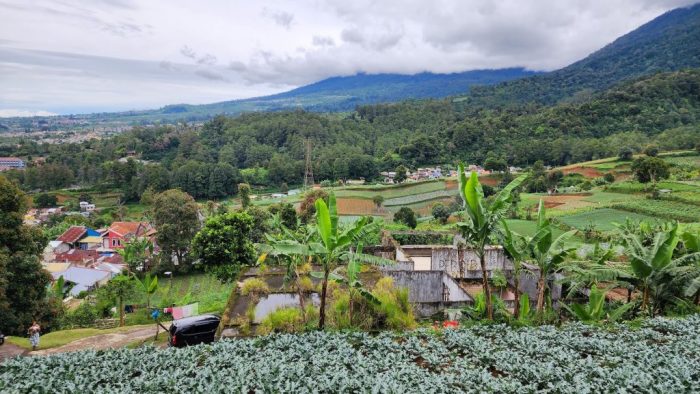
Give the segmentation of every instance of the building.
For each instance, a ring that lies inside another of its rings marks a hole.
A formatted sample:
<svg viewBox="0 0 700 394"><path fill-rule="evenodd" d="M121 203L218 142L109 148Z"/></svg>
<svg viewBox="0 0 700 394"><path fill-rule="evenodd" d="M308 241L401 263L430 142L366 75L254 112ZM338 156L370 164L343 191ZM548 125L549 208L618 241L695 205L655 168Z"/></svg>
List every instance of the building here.
<svg viewBox="0 0 700 394"><path fill-rule="evenodd" d="M100 233L94 230L84 226L71 226L60 236L56 240L64 243L69 245L69 248L73 249L76 248L85 249L89 249L89 242L81 242L84 238L91 237L99 237L102 235ZM94 240L92 242L94 243L95 238L91 238Z"/></svg>
<svg viewBox="0 0 700 394"><path fill-rule="evenodd" d="M0 157L0 171L14 170L21 170L25 168L25 164L23 160L19 158L15 157Z"/></svg>
<svg viewBox="0 0 700 394"><path fill-rule="evenodd" d="M65 281L73 285L69 293L73 296L76 296L83 291L89 291L107 283L111 278L117 275L112 272L72 266L63 272L55 272L51 274L54 280L58 280L62 276Z"/></svg>
<svg viewBox="0 0 700 394"><path fill-rule="evenodd" d="M79 201L80 210L83 212L93 212L96 208L95 204L91 204L91 203L85 201L81 201L80 203Z"/></svg>
<svg viewBox="0 0 700 394"><path fill-rule="evenodd" d="M135 238L141 238L145 237L152 238L154 234L154 228L147 222L114 222L107 230L103 236L103 242L102 246L103 250L111 250L123 248L126 243Z"/></svg>

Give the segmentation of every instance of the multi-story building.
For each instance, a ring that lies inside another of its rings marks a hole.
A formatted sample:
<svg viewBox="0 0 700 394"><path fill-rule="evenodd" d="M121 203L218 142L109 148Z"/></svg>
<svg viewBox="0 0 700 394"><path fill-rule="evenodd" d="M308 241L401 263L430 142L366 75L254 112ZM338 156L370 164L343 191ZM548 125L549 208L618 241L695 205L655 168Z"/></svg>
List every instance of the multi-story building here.
<svg viewBox="0 0 700 394"><path fill-rule="evenodd" d="M23 160L19 158L15 157L0 157L0 171L3 171L15 169L25 169L25 164Z"/></svg>

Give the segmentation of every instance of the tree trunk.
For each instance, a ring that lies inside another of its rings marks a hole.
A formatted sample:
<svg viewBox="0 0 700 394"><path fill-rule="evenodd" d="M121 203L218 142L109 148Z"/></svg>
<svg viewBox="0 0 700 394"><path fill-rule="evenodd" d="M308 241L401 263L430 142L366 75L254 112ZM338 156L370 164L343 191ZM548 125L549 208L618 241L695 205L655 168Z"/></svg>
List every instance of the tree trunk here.
<svg viewBox="0 0 700 394"><path fill-rule="evenodd" d="M649 298L649 292L648 287L646 284L644 287L643 293L643 297L641 307L640 309L644 312L647 307Z"/></svg>
<svg viewBox="0 0 700 394"><path fill-rule="evenodd" d="M119 305L120 323L120 327L125 327L124 314L123 297L119 297Z"/></svg>
<svg viewBox="0 0 700 394"><path fill-rule="evenodd" d="M306 323L305 305L304 294L299 284L300 282L300 277L297 271L295 270L296 277L297 283L297 290L299 298L299 302L301 310L302 318L303 322Z"/></svg>
<svg viewBox="0 0 700 394"><path fill-rule="evenodd" d="M540 315L543 312L544 308L545 283L545 275L543 271L541 269L540 274L540 276L538 282L538 292L537 307L537 311Z"/></svg>
<svg viewBox="0 0 700 394"><path fill-rule="evenodd" d="M329 270L325 268L324 273L324 277L322 285L321 302L320 308L319 325L319 329L322 330L325 328L325 313L326 305L327 291L327 287L329 275Z"/></svg>
<svg viewBox="0 0 700 394"><path fill-rule="evenodd" d="M514 285L515 289L514 298L514 317L515 319L519 319L520 315L519 306L520 301L519 286L519 277L518 273L514 273Z"/></svg>
<svg viewBox="0 0 700 394"><path fill-rule="evenodd" d="M493 307L492 303L490 287L488 281L488 275L486 269L485 253L483 250L480 254L480 262L482 273L482 285L485 298L486 309L487 311L487 316L489 320L493 320Z"/></svg>

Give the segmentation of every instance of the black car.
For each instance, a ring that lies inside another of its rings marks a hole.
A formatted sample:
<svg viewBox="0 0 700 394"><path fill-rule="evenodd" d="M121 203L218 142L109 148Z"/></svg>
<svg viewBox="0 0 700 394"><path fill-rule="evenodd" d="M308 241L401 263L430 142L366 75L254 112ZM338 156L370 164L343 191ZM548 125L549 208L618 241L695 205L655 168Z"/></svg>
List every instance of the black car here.
<svg viewBox="0 0 700 394"><path fill-rule="evenodd" d="M210 343L214 341L215 335L220 322L220 317L216 315L208 314L206 315L195 316L173 321L169 329L169 336L168 345L174 347L181 347L203 343Z"/></svg>

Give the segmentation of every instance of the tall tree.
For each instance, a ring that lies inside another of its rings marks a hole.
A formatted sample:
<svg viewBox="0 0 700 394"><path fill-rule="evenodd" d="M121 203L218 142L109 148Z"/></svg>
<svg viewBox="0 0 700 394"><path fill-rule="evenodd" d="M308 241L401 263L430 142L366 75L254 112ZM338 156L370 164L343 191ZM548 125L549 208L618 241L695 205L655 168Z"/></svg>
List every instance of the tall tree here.
<svg viewBox="0 0 700 394"><path fill-rule="evenodd" d="M220 281L227 282L235 279L243 266L250 265L255 261L253 245L251 241L251 235L253 223L251 216L244 212L231 212L226 214L209 217L204 226L194 237L192 244L194 254L201 259L202 264L209 270L213 272Z"/></svg>
<svg viewBox="0 0 700 394"><path fill-rule="evenodd" d="M247 208L250 204L250 197L251 189L249 184L245 183L242 183L238 185L238 190L241 202L241 204L243 208Z"/></svg>
<svg viewBox="0 0 700 394"><path fill-rule="evenodd" d="M165 255L169 257L175 255L178 265L184 264L186 256L190 249L191 243L200 227L199 212L197 204L191 196L177 189L172 189L159 194L154 198L153 219L157 232L157 241Z"/></svg>
<svg viewBox="0 0 700 394"><path fill-rule="evenodd" d="M135 291L135 285L132 277L125 275L118 275L109 281L106 286L106 291L117 305L120 320L119 324L122 328L125 324L125 315L124 304L126 300L134 295Z"/></svg>
<svg viewBox="0 0 700 394"><path fill-rule="evenodd" d="M485 203L483 191L478 179L476 172L472 172L468 180L465 174L464 167L460 162L458 167L459 177L459 189L463 202L463 207L465 214L465 220L456 224L468 245L472 247L479 258L482 274L482 284L488 318L493 320L493 308L490 289L488 281L488 273L486 269L485 250L491 238L497 234L499 221L504 217L510 206L513 191L527 179L527 174L522 175L514 180L502 189L488 206Z"/></svg>
<svg viewBox="0 0 700 394"><path fill-rule="evenodd" d="M47 291L51 278L50 274L42 268L38 258L46 244L46 240L38 229L29 227L23 224L23 217L27 209L27 197L18 187L4 177L0 175L0 330L7 334L24 334L34 318L40 320L43 326L50 326L52 318L52 309L47 300Z"/></svg>

